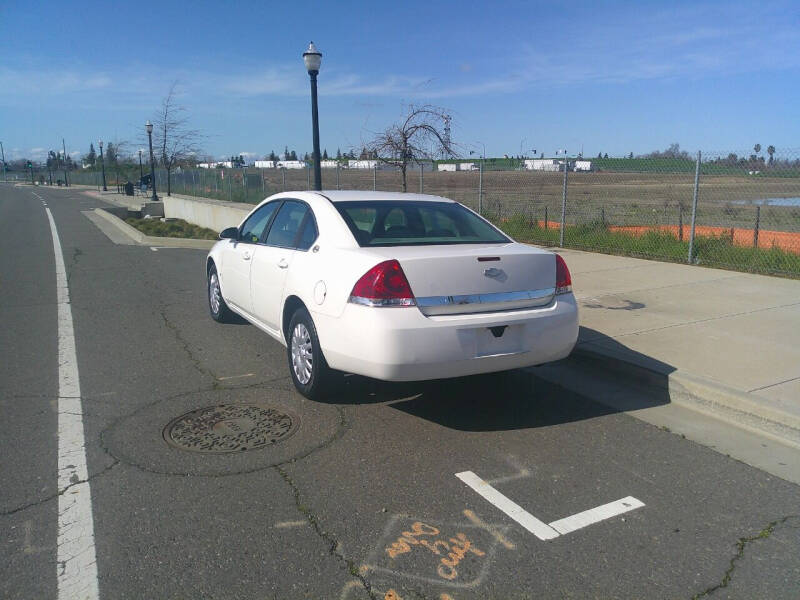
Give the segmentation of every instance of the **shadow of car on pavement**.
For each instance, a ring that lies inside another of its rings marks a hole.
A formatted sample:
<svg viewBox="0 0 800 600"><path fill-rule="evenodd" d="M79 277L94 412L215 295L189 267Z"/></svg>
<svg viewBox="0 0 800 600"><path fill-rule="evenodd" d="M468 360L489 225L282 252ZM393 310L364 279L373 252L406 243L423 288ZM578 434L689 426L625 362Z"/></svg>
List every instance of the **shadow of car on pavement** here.
<svg viewBox="0 0 800 600"><path fill-rule="evenodd" d="M348 376L342 389L333 401L343 404L360 404L386 402L393 408L452 429L467 431L495 431L544 427L595 418L628 410L635 410L669 403L667 376L674 368L667 364L637 353L610 337L591 329L581 328L581 339L591 339L593 344L602 344L609 354L625 356L626 360L647 366L634 368L611 361L601 361L595 356L587 355L580 344L569 358L537 367L484 375L420 382L394 383L377 381L362 377ZM544 379L544 370L557 371L583 381L590 390L603 386L594 382L604 379L616 380L619 389L605 385L602 394L578 393Z"/></svg>

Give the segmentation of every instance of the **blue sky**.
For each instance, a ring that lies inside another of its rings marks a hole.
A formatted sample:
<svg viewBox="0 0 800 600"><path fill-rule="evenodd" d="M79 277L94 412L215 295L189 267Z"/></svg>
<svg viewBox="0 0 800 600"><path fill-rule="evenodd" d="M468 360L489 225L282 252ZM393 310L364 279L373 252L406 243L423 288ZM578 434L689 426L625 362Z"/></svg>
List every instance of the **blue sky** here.
<svg viewBox="0 0 800 600"><path fill-rule="evenodd" d="M584 150L585 155L643 153L677 142L685 149L746 152L756 143L800 150L800 6L795 2L453 2L135 2L22 2L7 0L0 4L0 136L8 159L39 156L66 138L68 151L83 154L96 139L129 141L131 150L140 147L144 122L153 115L174 80L194 127L205 133L204 148L212 156L248 153L260 156L287 146L302 153L311 149L309 83L300 55L312 38L324 55L319 81L321 145L331 153L355 147L398 118L409 103L431 103L448 108L453 116L453 138L465 149L486 147L487 155Z"/></svg>

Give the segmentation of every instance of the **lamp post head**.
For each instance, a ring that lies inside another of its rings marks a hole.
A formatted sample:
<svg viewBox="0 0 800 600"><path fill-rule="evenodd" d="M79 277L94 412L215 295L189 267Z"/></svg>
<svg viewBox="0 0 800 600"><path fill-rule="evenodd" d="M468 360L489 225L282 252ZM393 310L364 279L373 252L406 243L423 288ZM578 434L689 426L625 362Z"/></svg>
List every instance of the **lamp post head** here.
<svg viewBox="0 0 800 600"><path fill-rule="evenodd" d="M100 140L98 142L100 149L104 148L103 147L103 142L104 141Z"/></svg>
<svg viewBox="0 0 800 600"><path fill-rule="evenodd" d="M148 134L151 134L153 130L153 126L151 122L148 120L146 123L145 127Z"/></svg>
<svg viewBox="0 0 800 600"><path fill-rule="evenodd" d="M306 68L309 73L318 73L320 69L322 54L317 49L312 41L305 52L303 53L303 57Z"/></svg>

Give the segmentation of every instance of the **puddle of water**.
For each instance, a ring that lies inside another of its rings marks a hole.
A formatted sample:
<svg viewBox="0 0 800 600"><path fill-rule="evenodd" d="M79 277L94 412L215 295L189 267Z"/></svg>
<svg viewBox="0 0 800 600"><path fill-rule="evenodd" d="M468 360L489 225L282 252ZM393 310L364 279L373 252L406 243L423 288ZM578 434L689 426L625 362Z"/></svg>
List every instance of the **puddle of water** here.
<svg viewBox="0 0 800 600"><path fill-rule="evenodd" d="M754 200L742 200L734 201L733 204L746 205L779 206L788 206L792 207L796 206L800 206L800 197L789 197L785 198L769 198Z"/></svg>

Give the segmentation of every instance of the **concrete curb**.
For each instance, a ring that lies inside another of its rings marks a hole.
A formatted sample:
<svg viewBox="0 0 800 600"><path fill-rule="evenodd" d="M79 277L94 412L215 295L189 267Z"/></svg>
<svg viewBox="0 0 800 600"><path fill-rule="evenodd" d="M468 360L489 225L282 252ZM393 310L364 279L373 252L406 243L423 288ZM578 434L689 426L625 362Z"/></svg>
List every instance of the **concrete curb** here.
<svg viewBox="0 0 800 600"><path fill-rule="evenodd" d="M98 208L93 211L94 214L102 218L139 245L149 246L200 249L209 250L216 242L216 240L207 240L148 236L109 212L103 209Z"/></svg>
<svg viewBox="0 0 800 600"><path fill-rule="evenodd" d="M617 355L577 346L569 360L558 364L561 369L547 369L536 373L542 377L569 389L576 387L570 382L585 375L587 369L606 378L611 374L619 384L629 384L643 390L655 388L662 391L670 402L767 436L787 445L800 449L800 417L780 409L767 399L731 388L717 382L678 370L663 372ZM595 398L602 403L616 406L616 402L607 402L601 397ZM586 394L586 388L574 391ZM565 376L557 374L562 368Z"/></svg>

